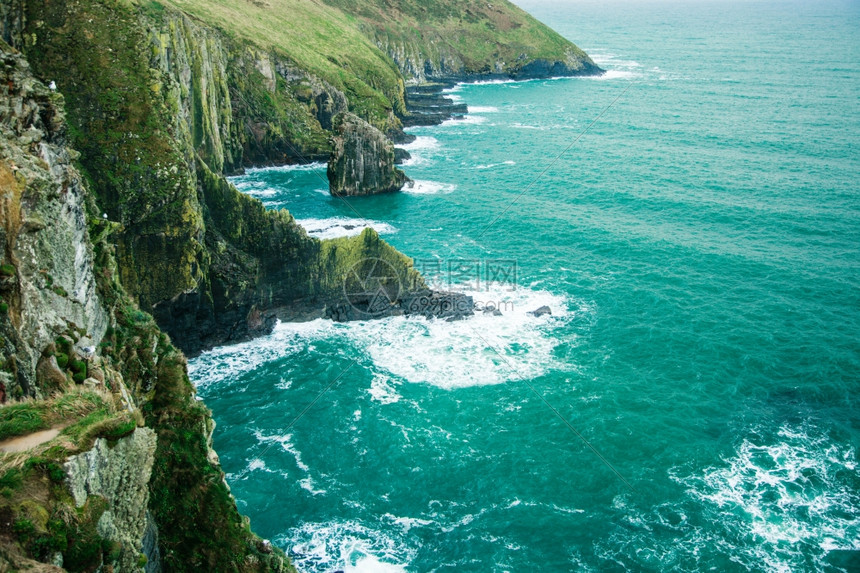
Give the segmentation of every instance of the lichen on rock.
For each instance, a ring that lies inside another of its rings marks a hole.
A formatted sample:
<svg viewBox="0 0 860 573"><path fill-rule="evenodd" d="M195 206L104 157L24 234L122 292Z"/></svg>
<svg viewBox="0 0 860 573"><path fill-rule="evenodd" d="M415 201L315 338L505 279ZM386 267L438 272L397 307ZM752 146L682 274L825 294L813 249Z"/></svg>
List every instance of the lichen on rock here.
<svg viewBox="0 0 860 573"><path fill-rule="evenodd" d="M97 300L92 248L89 243L86 219L86 195L80 176L72 163L76 155L65 147L66 130L62 96L32 78L29 64L0 39L0 222L0 245L2 261L0 294L7 310L0 319L0 332L6 336L0 352L5 363L13 353L16 366L13 387L3 389L12 395L37 397L36 370L43 351L57 335L72 328L88 334L95 345L99 343L108 323L107 315Z"/></svg>
<svg viewBox="0 0 860 573"><path fill-rule="evenodd" d="M154 431L148 428L139 428L128 436L120 439L112 447L105 438L98 439L91 450L69 458L65 465L68 485L77 507L83 507L89 496L99 496L107 500L107 508L98 519L97 530L104 539L119 544L120 552L117 562L120 571L132 571L140 569L139 561L148 524L147 509L149 494L148 486L156 448L156 436Z"/></svg>

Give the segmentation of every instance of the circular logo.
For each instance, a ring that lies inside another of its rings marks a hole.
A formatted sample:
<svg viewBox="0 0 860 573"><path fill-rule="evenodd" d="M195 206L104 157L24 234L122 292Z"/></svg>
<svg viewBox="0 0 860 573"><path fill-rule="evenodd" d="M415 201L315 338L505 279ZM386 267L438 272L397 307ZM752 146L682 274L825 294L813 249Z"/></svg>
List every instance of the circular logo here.
<svg viewBox="0 0 860 573"><path fill-rule="evenodd" d="M396 269L391 263L379 258L364 258L352 265L347 272L344 278L343 288L346 300L351 307L363 315L371 317L382 316L398 303L402 290L402 285Z"/></svg>

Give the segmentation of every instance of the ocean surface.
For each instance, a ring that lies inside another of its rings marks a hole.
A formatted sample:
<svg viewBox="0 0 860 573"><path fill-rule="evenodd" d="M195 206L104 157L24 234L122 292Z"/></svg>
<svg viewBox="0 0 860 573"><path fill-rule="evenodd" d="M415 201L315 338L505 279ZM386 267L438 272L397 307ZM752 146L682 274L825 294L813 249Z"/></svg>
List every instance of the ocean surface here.
<svg viewBox="0 0 860 573"><path fill-rule="evenodd" d="M344 201L328 196L324 166L252 170L233 183L273 208L286 208L317 237L342 236L372 225L441 287L450 283L503 312L454 323L400 318L343 324L326 321L279 325L270 337L205 353L191 362L191 375L217 422L214 443L237 501L257 532L283 548L302 572L695 571L860 571L860 81L860 5L856 2L743 1L531 2L520 4L585 49L608 73L602 78L460 85L449 92L471 110L465 119L416 130L405 172L418 183L403 193ZM552 316L526 314L545 304Z"/></svg>

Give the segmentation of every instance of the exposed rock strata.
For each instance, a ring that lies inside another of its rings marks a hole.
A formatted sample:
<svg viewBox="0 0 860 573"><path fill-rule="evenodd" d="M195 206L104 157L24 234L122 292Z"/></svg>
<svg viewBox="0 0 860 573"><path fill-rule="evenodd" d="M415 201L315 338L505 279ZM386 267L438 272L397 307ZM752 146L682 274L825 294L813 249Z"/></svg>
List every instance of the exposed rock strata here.
<svg viewBox="0 0 860 573"><path fill-rule="evenodd" d="M598 75L603 72L583 51L570 47L561 59L535 58L522 53L512 61L496 60L492 62L483 62L476 68L474 62L467 62L463 55L445 44L444 40L406 43L380 34L376 44L391 57L409 84L420 84L444 81L485 81L497 79L528 79L585 75Z"/></svg>

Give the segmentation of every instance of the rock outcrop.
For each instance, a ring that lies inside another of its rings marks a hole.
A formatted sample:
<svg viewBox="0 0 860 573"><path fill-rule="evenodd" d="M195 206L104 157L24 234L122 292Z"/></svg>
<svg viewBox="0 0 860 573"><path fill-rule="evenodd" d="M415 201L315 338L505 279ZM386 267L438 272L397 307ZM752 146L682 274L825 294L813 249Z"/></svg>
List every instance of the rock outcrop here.
<svg viewBox="0 0 860 573"><path fill-rule="evenodd" d="M107 507L98 520L97 530L104 539L118 544L119 554L115 562L119 571L132 571L141 569L140 555L144 553L151 568L158 569L157 548L150 548L150 555L145 555L143 541L148 528L147 509L149 494L148 487L156 449L156 434L150 428L138 428L128 436L120 439L111 447L105 438L97 439L92 449L70 458L65 465L68 485L77 507L83 507L90 496L99 496L107 501Z"/></svg>
<svg viewBox="0 0 860 573"><path fill-rule="evenodd" d="M585 52L508 1L459 0L456 4L448 2L426 3L400 3L394 8L384 0L363 0L359 2L346 2L342 0L325 0L352 13L363 24L362 30L394 61L407 83L420 84L444 81L471 81L503 78L524 79L544 77L600 74L600 70Z"/></svg>
<svg viewBox="0 0 860 573"><path fill-rule="evenodd" d="M393 143L380 131L354 114L346 113L336 116L333 127L334 131L333 148L327 171L331 195L343 196L368 195L401 190L408 179L405 174L395 166L395 155Z"/></svg>
<svg viewBox="0 0 860 573"><path fill-rule="evenodd" d="M99 343L108 325L108 316L97 299L92 248L88 240L85 203L87 199L80 177L72 163L76 155L65 148L66 130L62 96L32 78L27 62L7 47L0 49L0 206L0 246L2 250L0 273L0 331L3 335L0 352L6 365L15 364L1 374L0 391L13 398L40 396L36 373L44 349L60 334L73 330L86 333L92 346Z"/></svg>
<svg viewBox="0 0 860 573"><path fill-rule="evenodd" d="M461 320L473 315L475 307L473 297L462 293L437 291L427 289L408 291L399 296L392 296L390 292L384 289L378 289L373 291L352 293L327 307L324 316L338 322L346 322L356 320L366 320L392 316L419 316L429 319Z"/></svg>
<svg viewBox="0 0 860 573"><path fill-rule="evenodd" d="M470 61L459 54L455 48L445 47L444 39L434 42L398 42L384 36L378 40L378 45L394 60L401 72L410 84L417 85L439 82L466 82L511 79L521 80L556 77L599 75L604 72L583 51L570 47L561 58L533 58L524 53L510 60L500 58L490 63L484 62L476 69Z"/></svg>

